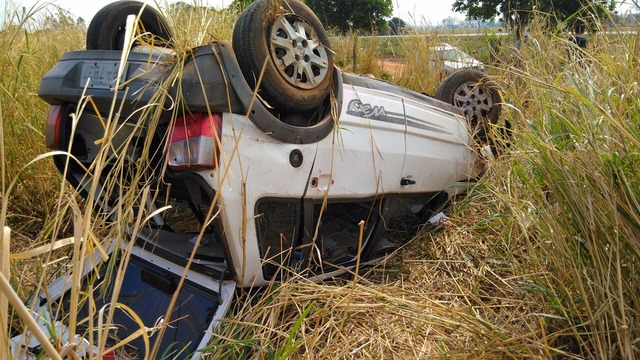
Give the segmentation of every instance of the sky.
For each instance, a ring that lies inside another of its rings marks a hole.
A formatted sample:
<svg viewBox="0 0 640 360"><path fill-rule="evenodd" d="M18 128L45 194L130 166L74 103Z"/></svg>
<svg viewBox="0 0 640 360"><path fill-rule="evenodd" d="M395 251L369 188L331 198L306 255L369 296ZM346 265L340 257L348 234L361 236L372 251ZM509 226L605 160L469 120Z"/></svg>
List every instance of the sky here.
<svg viewBox="0 0 640 360"><path fill-rule="evenodd" d="M463 20L465 15L451 11L454 0L392 0L394 9L393 15L402 19L411 25L438 25L443 19L451 17ZM88 24L97 11L112 0L50 0L46 1L42 0L0 0L0 13L5 14L6 3L12 3L29 8L35 5L55 4L69 11L73 14L84 19L86 24ZM221 8L226 6L233 0L194 0L200 4ZM161 4L168 2L176 2L180 0L157 0ZM153 0L141 0L152 5L156 2ZM193 0L181 0L188 3L195 3ZM620 10L625 10L629 6L623 6ZM632 0L624 0L629 4ZM0 22L5 19L0 18Z"/></svg>
<svg viewBox="0 0 640 360"><path fill-rule="evenodd" d="M465 17L461 14L454 13L451 9L454 0L392 0L394 9L393 15L398 17L413 25L424 25L430 23L434 26L447 17L456 17L460 19ZM41 4L53 3L69 11L73 14L84 19L87 24L98 10L111 1L109 0L51 0L47 1L27 0L10 0L10 2L29 8L35 4ZM232 0L196 0L198 4L206 4L220 8L228 5ZM4 10L6 0L0 0L0 12L4 14ZM160 0L159 3L172 2L178 0ZM155 0L141 0L153 5ZM193 0L183 0L184 2L193 3Z"/></svg>

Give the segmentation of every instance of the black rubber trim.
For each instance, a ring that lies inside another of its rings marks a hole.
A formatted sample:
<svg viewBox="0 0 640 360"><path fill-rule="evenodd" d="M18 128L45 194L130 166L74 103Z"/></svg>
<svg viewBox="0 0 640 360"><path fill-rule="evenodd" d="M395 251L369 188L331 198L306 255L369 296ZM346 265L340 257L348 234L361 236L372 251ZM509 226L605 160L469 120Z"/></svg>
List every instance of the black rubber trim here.
<svg viewBox="0 0 640 360"><path fill-rule="evenodd" d="M276 139L287 143L302 144L314 143L326 137L332 130L337 120L333 118L330 111L317 124L306 127L299 127L286 124L272 114L256 97L254 101L254 92L245 81L234 54L230 42L220 41L211 45L215 52L220 55L221 65L227 77L227 80L242 103L249 118L261 131ZM342 107L342 76L340 71L336 68L334 72L333 95L337 104L339 114Z"/></svg>
<svg viewBox="0 0 640 360"><path fill-rule="evenodd" d="M122 52L117 50L89 50L87 51L77 51L65 53L56 65L45 74L41 80L38 92L39 97L51 105L70 103L77 104L80 100L86 84L82 83L82 70L85 63L98 62L107 62L120 63ZM127 91L120 89L115 94L119 104L124 100L121 117L125 117L150 102L154 95L158 85L166 76L165 72L171 64L171 58L159 52L150 53L131 52L128 57L125 78L131 80L126 83ZM87 88L85 96L91 96L97 108L107 111L111 108L114 96L114 91L109 89L93 88ZM164 121L168 120L170 113L166 112ZM171 104L167 102L164 106L168 108Z"/></svg>
<svg viewBox="0 0 640 360"><path fill-rule="evenodd" d="M326 137L332 130L337 121L328 109L326 115L314 125L306 127L289 125L274 116L254 94L243 76L229 42L221 41L192 49L191 59L185 61L182 79L180 84L185 105L190 112L230 112L245 115L263 132L282 142L298 144L314 143ZM116 50L93 50L65 53L61 59L42 79L38 95L49 104L78 103L84 90L84 84L80 84L81 73L84 63L99 61L119 61L122 53ZM124 102L122 113L126 116L150 102L160 83L165 80L173 60L164 54L146 54L132 52L129 56L126 78L128 90L126 100L123 89L117 92L116 97ZM88 89L86 95L90 95L99 109L108 109L112 105L114 93L108 89ZM342 105L342 74L337 68L334 72L333 96L337 104L339 115ZM150 63L158 63L157 67L140 75L142 69L146 69ZM161 123L170 120L170 112L163 112ZM177 85L170 89L170 98L176 99ZM166 109L174 104L165 103Z"/></svg>

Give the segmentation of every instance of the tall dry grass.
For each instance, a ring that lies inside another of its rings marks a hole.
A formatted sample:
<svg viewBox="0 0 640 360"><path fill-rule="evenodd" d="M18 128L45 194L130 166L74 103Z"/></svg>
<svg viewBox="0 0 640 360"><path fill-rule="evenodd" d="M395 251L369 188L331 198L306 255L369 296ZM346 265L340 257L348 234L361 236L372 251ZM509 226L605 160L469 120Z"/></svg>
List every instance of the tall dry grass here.
<svg viewBox="0 0 640 360"><path fill-rule="evenodd" d="M50 162L37 162L24 168L33 159L45 152L43 126L49 107L37 97L37 91L41 77L56 63L63 53L83 47L84 41L84 30L73 24L66 22L60 22L54 27L46 28L42 26L48 16L58 16L56 9L51 7L42 7L31 9L16 9L3 13L5 27L0 30L0 74L0 103L5 142L3 167L4 171L2 197L10 196L9 215L5 221L17 232L34 236L44 224L43 220L54 215L53 208L60 179ZM14 179L18 182L15 191L10 194L6 194L6 185Z"/></svg>
<svg viewBox="0 0 640 360"><path fill-rule="evenodd" d="M565 35L547 36L543 33L534 33L532 41L522 49L517 64L504 73L512 80L503 82L511 103L517 108L513 118L521 120L522 129L516 139L508 166L488 179L486 202L498 216L491 223L493 227L505 229L504 240L527 251L537 266L547 271L535 280L533 290L545 295L550 317L547 342L587 358L635 358L639 355L640 288L638 262L640 258L640 244L638 234L638 138L639 99L637 78L639 74L637 28L623 29L612 27L592 36L590 47L585 51L573 48Z"/></svg>
<svg viewBox="0 0 640 360"><path fill-rule="evenodd" d="M377 78L405 87L418 92L433 95L444 76L444 72L439 69L433 49L438 43L443 42L445 38L433 30L414 30L409 32L407 37L390 38L378 37L366 37L350 34L344 37L336 37L331 39L335 58L335 63L347 72L355 72L359 74L370 74ZM393 70L385 68L385 62L393 64Z"/></svg>

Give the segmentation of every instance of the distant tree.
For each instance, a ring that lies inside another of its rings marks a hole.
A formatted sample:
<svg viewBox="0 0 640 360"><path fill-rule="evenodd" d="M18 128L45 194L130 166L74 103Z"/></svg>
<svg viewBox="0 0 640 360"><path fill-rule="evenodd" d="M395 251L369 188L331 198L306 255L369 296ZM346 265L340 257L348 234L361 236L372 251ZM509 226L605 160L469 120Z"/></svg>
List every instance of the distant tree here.
<svg viewBox="0 0 640 360"><path fill-rule="evenodd" d="M79 17L76 22L76 26L77 26L82 29L86 30L87 28L86 23L83 17Z"/></svg>
<svg viewBox="0 0 640 360"><path fill-rule="evenodd" d="M392 14L393 7L392 0L305 0L306 4L312 9L324 25L337 28L342 34L346 34L351 28L368 32L376 28L381 29L385 27L387 18Z"/></svg>
<svg viewBox="0 0 640 360"><path fill-rule="evenodd" d="M183 1L177 1L179 2L171 3L169 6L169 11L177 13L183 11L188 11L193 9L194 5L191 4Z"/></svg>
<svg viewBox="0 0 640 360"><path fill-rule="evenodd" d="M188 3L183 1L179 1L174 3L170 3L166 9L168 15L172 17L176 17L180 18L184 16L189 16L192 14L199 14L199 16L203 16L206 14L214 14L219 11L216 8L208 6L194 5L194 2Z"/></svg>
<svg viewBox="0 0 640 360"><path fill-rule="evenodd" d="M404 33L408 28L407 23L403 20L402 19L397 17L393 17L392 19L388 21L387 26L389 27L391 34L396 35Z"/></svg>
<svg viewBox="0 0 640 360"><path fill-rule="evenodd" d="M233 9L238 11L242 11L252 3L256 0L233 0L229 6L230 9Z"/></svg>
<svg viewBox="0 0 640 360"><path fill-rule="evenodd" d="M70 12L59 7L58 7L53 11L49 11L42 22L42 27L45 29L59 29L72 27L76 26L76 21L73 16Z"/></svg>
<svg viewBox="0 0 640 360"><path fill-rule="evenodd" d="M448 17L444 19L443 19L441 23L444 28L453 29L459 26L460 22L460 20L459 20L454 17Z"/></svg>
<svg viewBox="0 0 640 360"><path fill-rule="evenodd" d="M607 11L615 10L616 0L455 0L452 7L455 12L465 13L468 19L479 19L488 20L501 15L504 22L517 30L528 24L535 11L551 14L551 21L566 21L573 26L584 24L591 19L600 19L607 15Z"/></svg>

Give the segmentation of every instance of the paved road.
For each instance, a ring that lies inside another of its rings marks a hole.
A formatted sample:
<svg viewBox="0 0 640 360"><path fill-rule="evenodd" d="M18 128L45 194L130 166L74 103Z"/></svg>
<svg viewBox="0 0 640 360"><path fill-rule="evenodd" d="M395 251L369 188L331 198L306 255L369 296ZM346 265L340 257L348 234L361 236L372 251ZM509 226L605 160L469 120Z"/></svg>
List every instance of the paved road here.
<svg viewBox="0 0 640 360"><path fill-rule="evenodd" d="M489 34L497 36L507 36L512 34L508 32L497 32L493 33L489 32L452 32L450 33L439 33L438 36L463 37L470 37L485 36ZM385 35L373 36L375 35L367 36L358 36L361 38L371 38L375 37L380 38L410 38L424 36L423 34L414 34L412 35ZM640 32L637 30L622 30L618 31L607 31L603 33L608 34L627 34L625 35L633 34L637 34Z"/></svg>

